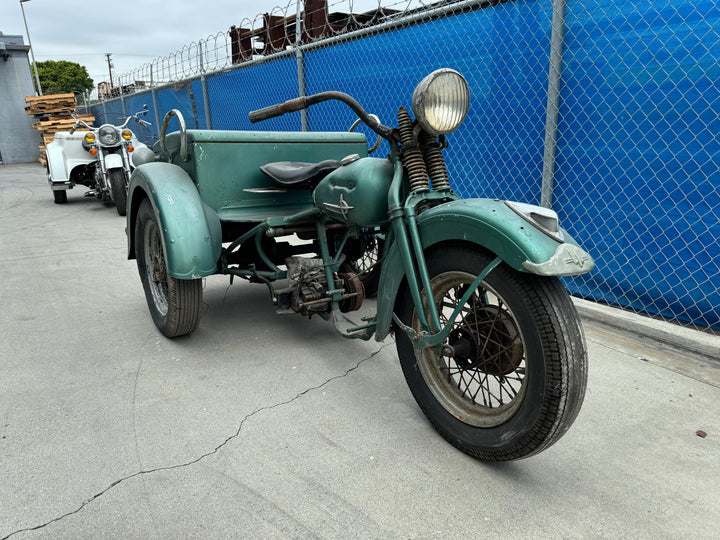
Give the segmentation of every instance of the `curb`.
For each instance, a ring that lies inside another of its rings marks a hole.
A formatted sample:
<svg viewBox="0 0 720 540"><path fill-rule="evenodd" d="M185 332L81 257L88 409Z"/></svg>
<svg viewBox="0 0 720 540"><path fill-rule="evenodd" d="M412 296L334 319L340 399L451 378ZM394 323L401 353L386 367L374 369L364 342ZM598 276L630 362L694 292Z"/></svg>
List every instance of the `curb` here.
<svg viewBox="0 0 720 540"><path fill-rule="evenodd" d="M629 312L621 309L573 297L572 299L581 318L644 337L685 352L703 356L715 361L720 361L720 336L707 333Z"/></svg>

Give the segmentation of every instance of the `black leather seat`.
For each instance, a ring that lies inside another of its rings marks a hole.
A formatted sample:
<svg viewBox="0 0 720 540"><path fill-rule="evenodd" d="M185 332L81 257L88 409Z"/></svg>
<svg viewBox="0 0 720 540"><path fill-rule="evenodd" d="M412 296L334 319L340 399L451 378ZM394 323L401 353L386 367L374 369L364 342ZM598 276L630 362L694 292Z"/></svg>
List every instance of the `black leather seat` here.
<svg viewBox="0 0 720 540"><path fill-rule="evenodd" d="M279 185L288 188L294 188L313 187L323 178L328 174L341 166L341 162L337 160L326 160L318 163L292 162L288 161L269 163L260 167L262 171Z"/></svg>

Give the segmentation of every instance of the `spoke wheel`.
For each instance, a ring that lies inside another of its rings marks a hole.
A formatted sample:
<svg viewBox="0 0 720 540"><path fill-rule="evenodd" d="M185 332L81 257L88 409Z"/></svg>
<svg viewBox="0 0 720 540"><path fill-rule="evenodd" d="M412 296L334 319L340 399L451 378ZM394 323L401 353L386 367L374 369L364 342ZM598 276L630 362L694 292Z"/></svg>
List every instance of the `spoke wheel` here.
<svg viewBox="0 0 720 540"><path fill-rule="evenodd" d="M144 258L147 263L145 270L146 276L153 299L153 302L160 314L167 315L168 309L167 296L168 298L168 276L166 268L166 263L159 230L155 222L151 222L145 227L142 246Z"/></svg>
<svg viewBox="0 0 720 540"><path fill-rule="evenodd" d="M535 454L550 446L564 434L577 416L584 397L587 374L587 358L583 333L575 308L558 279L541 277L518 272L502 264L491 272L466 301L452 325L446 344L452 348L452 354L439 354L437 349L414 349L411 339L400 329L396 329L396 343L404 375L416 401L438 432L459 449L479 459L492 460L512 460ZM488 253L466 246L444 245L426 254L432 292L431 297L437 307L441 323L445 325L474 280L493 259ZM417 331L422 329L409 292L405 291L399 305L399 317Z"/></svg>
<svg viewBox="0 0 720 540"><path fill-rule="evenodd" d="M372 297L376 296L378 287L381 267L380 263L382 256L382 252L384 245L384 239L374 234L363 234L359 241L360 243L360 254L358 258L350 262L349 267L346 271L356 273L363 285L366 297Z"/></svg>
<svg viewBox="0 0 720 540"><path fill-rule="evenodd" d="M160 227L149 199L145 199L140 206L136 220L135 239L137 265L151 315L156 326L169 338L188 334L195 330L199 322L202 297L202 279L179 280L168 274L168 265Z"/></svg>
<svg viewBox="0 0 720 540"><path fill-rule="evenodd" d="M481 285L465 304L453 326L448 342L454 349L453 357L435 355L428 349L416 351L418 365L433 394L447 411L471 425L486 427L500 424L512 416L521 402L525 392L526 370L525 348L518 325L503 299L486 285ZM464 272L447 272L435 277L431 284L443 327L476 276ZM416 315L412 324L417 331L421 329Z"/></svg>

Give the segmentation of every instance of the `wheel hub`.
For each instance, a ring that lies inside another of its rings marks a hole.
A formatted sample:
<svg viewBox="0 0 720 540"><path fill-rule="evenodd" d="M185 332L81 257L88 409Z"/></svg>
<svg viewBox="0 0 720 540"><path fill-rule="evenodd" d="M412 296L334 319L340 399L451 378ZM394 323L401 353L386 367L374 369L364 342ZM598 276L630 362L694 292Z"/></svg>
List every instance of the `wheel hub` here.
<svg viewBox="0 0 720 540"><path fill-rule="evenodd" d="M471 331L465 327L458 327L452 331L449 337L449 343L452 347L454 352L453 358L455 362L460 369L465 370L477 367L478 354L477 341Z"/></svg>
<svg viewBox="0 0 720 540"><path fill-rule="evenodd" d="M153 277L155 282L161 282L165 280L165 267L160 257L154 255L152 265L152 271Z"/></svg>
<svg viewBox="0 0 720 540"><path fill-rule="evenodd" d="M498 306L484 305L474 309L464 320L464 325L453 330L449 337L449 344L454 348L454 361L461 370L478 369L487 374L500 377L510 374L518 368L523 358L523 349L519 334L511 319L503 314L502 310Z"/></svg>

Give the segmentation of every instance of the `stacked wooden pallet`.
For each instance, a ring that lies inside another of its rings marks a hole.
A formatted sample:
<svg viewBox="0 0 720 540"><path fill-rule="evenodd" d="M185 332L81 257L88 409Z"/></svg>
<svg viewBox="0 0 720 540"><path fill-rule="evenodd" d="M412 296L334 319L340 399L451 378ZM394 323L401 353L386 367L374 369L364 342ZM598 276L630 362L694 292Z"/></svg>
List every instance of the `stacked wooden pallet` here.
<svg viewBox="0 0 720 540"><path fill-rule="evenodd" d="M68 131L74 126L76 121L73 117L76 108L74 93L26 97L26 111L38 120L32 125L42 135L42 140L39 146L41 156L39 160L41 164L46 165L46 146L54 140L55 133L62 131ZM90 114L79 114L74 116L84 121L90 125L94 122L94 116Z"/></svg>

